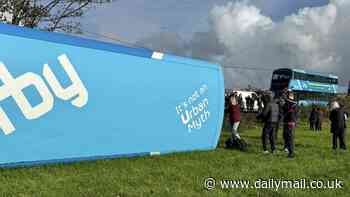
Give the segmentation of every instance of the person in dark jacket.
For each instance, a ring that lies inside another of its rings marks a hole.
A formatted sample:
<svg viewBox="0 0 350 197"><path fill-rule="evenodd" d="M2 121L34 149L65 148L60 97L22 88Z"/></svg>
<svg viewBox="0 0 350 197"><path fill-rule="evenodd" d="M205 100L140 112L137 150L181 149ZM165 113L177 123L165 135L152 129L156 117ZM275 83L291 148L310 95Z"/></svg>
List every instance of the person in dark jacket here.
<svg viewBox="0 0 350 197"><path fill-rule="evenodd" d="M294 100L294 95L292 91L288 90L287 94L287 98L283 107L283 122L284 126L283 127L283 133L285 141L285 146L287 152L288 150L288 157L293 159L294 155L294 131L296 126L297 120L297 104Z"/></svg>
<svg viewBox="0 0 350 197"><path fill-rule="evenodd" d="M283 107L285 102L283 98L279 97L277 96L279 95L275 95L275 101L278 105L279 107L279 119L277 123L276 123L275 140L276 144L278 141L278 134L280 126L281 121L282 123L283 117Z"/></svg>
<svg viewBox="0 0 350 197"><path fill-rule="evenodd" d="M323 111L319 108L317 108L316 111L316 131L322 131L322 127L324 116L324 115Z"/></svg>
<svg viewBox="0 0 350 197"><path fill-rule="evenodd" d="M333 134L332 139L332 141L333 149L336 150L338 146L338 140L339 142L340 149L346 150L345 138L346 122L347 116L343 109L339 106L338 102L334 101L333 101L330 106L330 114L329 118L331 122L331 133Z"/></svg>
<svg viewBox="0 0 350 197"><path fill-rule="evenodd" d="M241 110L245 109L244 108L243 101L243 99L241 92L238 97L238 103L240 106Z"/></svg>
<svg viewBox="0 0 350 197"><path fill-rule="evenodd" d="M267 141L269 140L271 148L271 153L275 153L274 152L276 148L276 132L277 124L279 120L279 107L276 101L277 100L273 100L272 93L268 93L267 97L269 97L267 103L264 107L262 113L257 117L262 119L264 123L264 125L262 133L262 141L264 153L268 153L267 146Z"/></svg>
<svg viewBox="0 0 350 197"><path fill-rule="evenodd" d="M262 95L260 92L257 97L258 112L261 112L263 109Z"/></svg>
<svg viewBox="0 0 350 197"><path fill-rule="evenodd" d="M245 96L245 109L248 113L249 110L250 102L250 98L249 94L246 98Z"/></svg>
<svg viewBox="0 0 350 197"><path fill-rule="evenodd" d="M239 126L240 122L240 106L239 104L236 96L231 96L229 100L230 100L229 107L229 118L231 127L232 137L232 138L236 138L240 139L240 137L238 131Z"/></svg>
<svg viewBox="0 0 350 197"><path fill-rule="evenodd" d="M316 130L317 114L316 109L314 106L311 111L309 116L309 120L310 130L314 131Z"/></svg>

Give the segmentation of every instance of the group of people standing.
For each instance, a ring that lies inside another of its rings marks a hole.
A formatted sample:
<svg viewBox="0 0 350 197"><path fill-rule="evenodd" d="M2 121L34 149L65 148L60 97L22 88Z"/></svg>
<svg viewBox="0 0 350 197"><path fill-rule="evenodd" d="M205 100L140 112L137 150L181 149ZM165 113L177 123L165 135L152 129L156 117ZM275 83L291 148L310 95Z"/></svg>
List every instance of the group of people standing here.
<svg viewBox="0 0 350 197"><path fill-rule="evenodd" d="M298 104L294 98L294 94L291 90L287 90L281 97L273 97L272 92L266 93L264 97L264 107L256 117L264 123L261 139L262 139L263 152L266 154L270 153L268 150L268 142L270 145L271 153L276 153L276 144L279 128L282 123L283 133L284 151L288 153L288 158L294 158L294 142L295 130L298 119ZM340 148L345 150L346 148L345 138L346 122L349 116L337 102L333 101L330 105L330 110L331 132L333 135L333 149L337 149L339 141ZM233 94L229 100L229 117L231 125L232 137L234 139L241 139L238 133L238 129L240 122L240 109L237 97ZM318 108L313 108L309 118L310 124L310 128L315 131L319 131L322 130L322 125L324 113Z"/></svg>
<svg viewBox="0 0 350 197"><path fill-rule="evenodd" d="M253 92L249 95L243 96L242 93L234 92L233 93L229 95L228 93L225 97L226 104L227 103L229 103L229 98L233 96L239 104L241 111L250 112L255 112L256 110L261 111L263 107L263 105L262 92L260 92L256 91L258 92ZM257 109L256 107L257 105Z"/></svg>
<svg viewBox="0 0 350 197"><path fill-rule="evenodd" d="M283 133L284 149L288 154L289 159L294 157L294 135L295 129L297 122L298 113L297 102L294 101L294 95L292 91L287 91L283 97L279 98L273 98L271 91L266 95L264 107L261 113L256 117L264 122L262 133L262 138L263 150L265 154L269 153L267 146L269 140L271 148L271 153L275 153L276 149L276 144L278 132L281 122L283 127Z"/></svg>
<svg viewBox="0 0 350 197"><path fill-rule="evenodd" d="M262 120L264 124L262 135L262 141L263 145L264 153L269 153L267 149L267 145L268 141L270 142L271 152L274 153L276 149L277 132L278 132L280 122L283 122L283 128L284 148L290 158L294 157L294 130L296 125L297 117L297 104L294 100L294 95L292 91L288 91L285 98L273 98L272 93L265 95L263 100L264 102L264 107L262 111L258 114L257 118ZM241 139L238 133L238 129L240 122L240 109L237 96L231 95L229 102L229 118L231 125L232 139Z"/></svg>
<svg viewBox="0 0 350 197"><path fill-rule="evenodd" d="M338 148L338 143L340 149L346 150L346 146L345 137L347 125L346 122L347 121L349 116L347 112L344 110L344 106L339 104L337 101L334 101L330 103L329 108L329 118L331 122L332 143L332 147L334 150ZM309 119L310 125L310 129L314 131L321 131L322 129L322 125L324 113L323 112L320 108L316 108L314 107L310 113Z"/></svg>
<svg viewBox="0 0 350 197"><path fill-rule="evenodd" d="M309 118L310 130L315 131L322 131L322 127L324 116L324 112L320 109L322 108L317 107L313 107L310 113Z"/></svg>
<svg viewBox="0 0 350 197"><path fill-rule="evenodd" d="M263 106L263 96L262 92L256 92L252 93L249 97L249 95L245 98L247 109L247 111L251 112L255 111L255 104L257 104L257 110L260 111L262 110Z"/></svg>

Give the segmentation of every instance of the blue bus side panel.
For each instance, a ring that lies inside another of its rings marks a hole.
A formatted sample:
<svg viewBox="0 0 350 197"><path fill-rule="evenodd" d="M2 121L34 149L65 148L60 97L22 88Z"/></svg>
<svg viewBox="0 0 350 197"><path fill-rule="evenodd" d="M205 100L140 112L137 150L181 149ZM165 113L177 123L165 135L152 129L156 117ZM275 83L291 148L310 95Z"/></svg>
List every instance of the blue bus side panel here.
<svg viewBox="0 0 350 197"><path fill-rule="evenodd" d="M305 91L317 92L332 93L337 93L337 90L338 86L336 85L332 85L319 83L315 82L299 80L291 80L289 86L289 88L294 89L292 90Z"/></svg>
<svg viewBox="0 0 350 197"><path fill-rule="evenodd" d="M0 128L0 164L3 166L21 164L33 164L92 159L149 154L153 152L158 153L212 149L216 147L221 129L224 101L224 89L222 72L218 65L166 55L159 59L153 59L144 55L133 54L133 51L126 53L122 50L119 54L116 50L104 50L91 47L87 43L84 47L63 41L61 43L56 40L34 38L30 36L7 33L2 35L0 29L0 60L15 80L29 72L41 77L50 91L54 98L53 108L47 113L36 119L28 120L19 108L13 97L9 96L1 100L0 105L15 127L15 131L6 136ZM52 87L43 75L43 65L48 64L64 88L71 86L71 80L67 75L57 58L62 55L66 55L78 74L88 93L88 103L80 108L72 105L71 101L76 99L64 100L56 96ZM22 90L30 103L34 106L41 103L42 99L34 87L29 87ZM0 81L0 87L8 85ZM27 35L32 31L26 30Z"/></svg>
<svg viewBox="0 0 350 197"><path fill-rule="evenodd" d="M338 85L336 85L324 84L315 82L299 80L291 80L289 86L290 89L298 91L314 92L318 92L330 94L336 94L338 91ZM328 102L329 101L311 100L299 100L299 105L307 106L314 105L318 105L327 106Z"/></svg>

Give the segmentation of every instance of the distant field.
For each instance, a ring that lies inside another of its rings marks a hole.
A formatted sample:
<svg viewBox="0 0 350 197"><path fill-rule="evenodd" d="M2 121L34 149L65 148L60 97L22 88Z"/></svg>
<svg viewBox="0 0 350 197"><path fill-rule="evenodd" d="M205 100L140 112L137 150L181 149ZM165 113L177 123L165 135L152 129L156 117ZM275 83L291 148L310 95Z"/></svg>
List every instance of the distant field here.
<svg viewBox="0 0 350 197"><path fill-rule="evenodd" d="M78 163L63 165L52 165L28 168L10 169L0 169L0 196L85 196L159 196L163 197L172 196L256 196L278 197L293 196L297 197L308 196L323 196L327 197L336 196L350 196L350 152L333 152L330 147L330 134L327 127L322 133L314 133L306 129L306 125L300 125L296 132L296 158L292 160L286 158L286 154L281 151L275 155L262 155L260 136L260 128L249 128L241 134L250 143L249 151L244 153L238 151L222 149L223 142L228 135L224 130L221 138L219 147L213 151L171 154L162 156L125 159L120 159ZM212 191L204 190L204 180L210 176L217 180L224 179L231 179L255 181L259 179L299 179L304 178L310 180L318 179L325 180L339 179L344 182L344 188L335 190L330 189L306 190L291 189L278 191L263 189L227 189L223 190L218 188ZM281 142L281 131L278 142ZM278 149L283 148L280 143Z"/></svg>

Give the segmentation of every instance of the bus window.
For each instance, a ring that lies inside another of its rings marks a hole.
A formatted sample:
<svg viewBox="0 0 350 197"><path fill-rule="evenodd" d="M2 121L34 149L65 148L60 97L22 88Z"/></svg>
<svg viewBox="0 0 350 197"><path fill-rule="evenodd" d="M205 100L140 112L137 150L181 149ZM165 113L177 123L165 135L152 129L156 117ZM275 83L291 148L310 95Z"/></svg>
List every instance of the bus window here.
<svg viewBox="0 0 350 197"><path fill-rule="evenodd" d="M338 79L334 78L328 77L317 75L302 73L298 72L294 72L294 79L296 79L305 81L309 81L322 83L327 84L338 84Z"/></svg>

